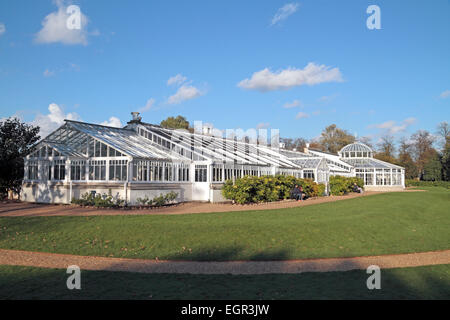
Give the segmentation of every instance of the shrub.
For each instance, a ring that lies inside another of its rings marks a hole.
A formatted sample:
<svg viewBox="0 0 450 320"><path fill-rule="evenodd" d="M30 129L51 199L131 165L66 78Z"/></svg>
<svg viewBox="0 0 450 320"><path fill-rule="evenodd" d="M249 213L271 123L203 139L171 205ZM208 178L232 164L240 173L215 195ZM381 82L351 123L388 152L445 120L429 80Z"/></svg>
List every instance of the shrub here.
<svg viewBox="0 0 450 320"><path fill-rule="evenodd" d="M125 201L119 197L115 198L110 195L102 194L93 194L88 192L83 194L80 199L72 199L71 203L84 206L92 206L105 208L108 207L120 207L124 205Z"/></svg>
<svg viewBox="0 0 450 320"><path fill-rule="evenodd" d="M145 198L141 198L139 197L135 200L139 203L138 204L145 206L146 205L151 205L152 200L149 199L147 195L146 194Z"/></svg>
<svg viewBox="0 0 450 320"><path fill-rule="evenodd" d="M166 200L168 203L173 201L178 197L178 193L177 193L173 191L170 192L165 195L166 199Z"/></svg>
<svg viewBox="0 0 450 320"><path fill-rule="evenodd" d="M318 196L324 196L326 191L326 185L324 184L319 184L317 185L318 189Z"/></svg>
<svg viewBox="0 0 450 320"><path fill-rule="evenodd" d="M320 196L324 194L325 187L324 185L320 185L309 179L300 179L293 176L275 175L277 176L263 176L259 177L253 176L246 176L236 179L234 184L232 180L226 181L222 189L222 194L226 199L233 200L237 203L241 204L250 203L269 202L281 200L289 198L291 195L290 193L292 189L296 184L303 187L306 194L310 197Z"/></svg>
<svg viewBox="0 0 450 320"><path fill-rule="evenodd" d="M136 200L140 205L147 206L162 206L169 203L174 201L177 197L178 193L172 191L168 193L167 194L158 196L150 200L147 195L143 198L137 198Z"/></svg>
<svg viewBox="0 0 450 320"><path fill-rule="evenodd" d="M95 196L91 193L85 193L78 199L72 199L71 203L84 206L107 207L122 207L125 205L125 201L119 197L114 198L112 195L100 194L96 194ZM161 195L153 199L149 199L147 195L143 198L137 198L136 200L140 205L147 206L162 206L168 203L172 202L177 198L178 194L172 191L165 195Z"/></svg>
<svg viewBox="0 0 450 320"><path fill-rule="evenodd" d="M329 180L330 194L333 195L343 195L353 191L353 186L355 182L359 187L363 188L364 186L364 182L361 178L353 177L335 176L331 176Z"/></svg>

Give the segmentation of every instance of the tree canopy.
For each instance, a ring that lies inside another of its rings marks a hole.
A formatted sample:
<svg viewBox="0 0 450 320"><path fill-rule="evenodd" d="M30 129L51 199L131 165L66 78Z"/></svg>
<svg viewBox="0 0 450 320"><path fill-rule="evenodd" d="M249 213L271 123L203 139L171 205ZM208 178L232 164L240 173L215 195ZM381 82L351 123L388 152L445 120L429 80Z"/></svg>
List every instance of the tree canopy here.
<svg viewBox="0 0 450 320"><path fill-rule="evenodd" d="M303 150L306 146L306 140L302 138L294 138L296 139L288 138L280 138L281 142L285 144L285 149L290 150L294 150L295 148L297 152L298 151L303 152Z"/></svg>
<svg viewBox="0 0 450 320"><path fill-rule="evenodd" d="M447 122L441 122L438 126L438 134L442 139L443 148L442 153L441 159L442 169L442 176L444 180L450 180L450 130L449 126Z"/></svg>
<svg viewBox="0 0 450 320"><path fill-rule="evenodd" d="M0 193L6 194L8 190L12 190L16 193L20 193L21 186L24 173L24 157L32 151L33 145L41 138L38 134L40 129L39 127L23 123L18 118L10 118L0 122Z"/></svg>
<svg viewBox="0 0 450 320"><path fill-rule="evenodd" d="M338 128L334 123L324 129L322 132L318 142L322 147L324 151L332 153L336 153L345 146L354 142L355 142L355 137L347 132L348 131Z"/></svg>
<svg viewBox="0 0 450 320"><path fill-rule="evenodd" d="M433 147L433 143L435 139L431 134L431 133L425 130L419 130L411 136L412 143L413 149L413 158L415 161L417 167L419 178L422 179L424 174L424 170L426 163L430 161L435 155L437 151Z"/></svg>
<svg viewBox="0 0 450 320"><path fill-rule="evenodd" d="M413 159L412 158L411 153L412 145L405 139L407 138L402 138L400 141L398 160L398 164L403 167L405 168L405 178L408 179L414 179L418 177L418 173L417 168Z"/></svg>
<svg viewBox="0 0 450 320"><path fill-rule="evenodd" d="M378 144L378 151L375 155L374 157L380 160L392 163L396 163L395 154L395 144L394 137L389 135L384 135L386 136L381 137L381 141Z"/></svg>
<svg viewBox="0 0 450 320"><path fill-rule="evenodd" d="M169 117L161 122L160 125L165 128L174 129L184 129L188 130L190 125L186 118L180 115L176 116L178 117Z"/></svg>

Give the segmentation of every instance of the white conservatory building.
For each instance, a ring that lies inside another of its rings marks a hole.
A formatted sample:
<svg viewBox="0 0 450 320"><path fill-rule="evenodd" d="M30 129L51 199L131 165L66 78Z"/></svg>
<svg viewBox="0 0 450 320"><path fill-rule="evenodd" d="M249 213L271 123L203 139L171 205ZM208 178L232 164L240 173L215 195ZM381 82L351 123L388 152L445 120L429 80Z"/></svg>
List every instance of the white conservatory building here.
<svg viewBox="0 0 450 320"><path fill-rule="evenodd" d="M225 180L234 179L247 175L259 176L280 174L312 179L317 182L327 184L329 176L334 174L363 177L368 187L400 188L404 186L404 169L372 158L372 152L369 148L364 151L352 150L361 144L354 144L344 147L338 156L312 150L300 152L275 148L256 142L251 142L199 133L191 133L186 130L174 130L143 122L137 113L133 113L133 118L124 128L118 128L67 120L62 126L38 143L34 152L25 158L25 171L21 197L22 201L49 203L69 203L83 194L93 192L110 195L124 200L129 204L136 204L138 198L151 198L174 191L178 194L177 201L204 201L219 202L224 200L221 194L221 189Z"/></svg>
<svg viewBox="0 0 450 320"><path fill-rule="evenodd" d="M330 169L330 175L355 176L364 180L364 186L365 190L382 191L391 191L404 189L405 185L405 172L404 168L390 163L373 158L373 152L371 148L361 142L357 142L348 145L342 148L337 155L331 154L316 150L304 150L310 154L323 157L327 159L327 163Z"/></svg>
<svg viewBox="0 0 450 320"><path fill-rule="evenodd" d="M191 133L186 130L173 130L142 122L137 113L133 113L133 119L124 128L117 128L68 120L59 128L37 144L36 151L25 158L25 173L21 197L23 201L50 203L69 203L87 192L94 192L119 197L130 204L136 204L137 198L151 198L174 191L179 195L177 201L205 201L218 202L222 201L221 188L225 180L238 178L247 175L259 176L280 174L312 179L320 183L327 183L329 170L325 157L272 148L266 145L204 134Z"/></svg>

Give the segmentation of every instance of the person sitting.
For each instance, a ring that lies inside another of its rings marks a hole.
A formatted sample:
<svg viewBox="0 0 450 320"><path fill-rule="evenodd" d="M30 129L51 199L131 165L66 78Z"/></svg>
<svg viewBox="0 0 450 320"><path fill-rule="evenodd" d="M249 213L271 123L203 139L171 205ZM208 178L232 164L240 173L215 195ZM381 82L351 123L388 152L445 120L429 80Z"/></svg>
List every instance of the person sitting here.
<svg viewBox="0 0 450 320"><path fill-rule="evenodd" d="M301 201L306 199L306 197L307 197L305 192L304 191L302 186L300 186L298 190L299 194L298 201Z"/></svg>
<svg viewBox="0 0 450 320"><path fill-rule="evenodd" d="M358 186L356 182L354 182L353 186L352 190L353 188L353 192L358 193L363 193L363 189L362 188Z"/></svg>
<svg viewBox="0 0 450 320"><path fill-rule="evenodd" d="M294 185L296 186L291 190L290 194L291 192L291 198L297 200L298 200L299 196L299 190L298 185Z"/></svg>

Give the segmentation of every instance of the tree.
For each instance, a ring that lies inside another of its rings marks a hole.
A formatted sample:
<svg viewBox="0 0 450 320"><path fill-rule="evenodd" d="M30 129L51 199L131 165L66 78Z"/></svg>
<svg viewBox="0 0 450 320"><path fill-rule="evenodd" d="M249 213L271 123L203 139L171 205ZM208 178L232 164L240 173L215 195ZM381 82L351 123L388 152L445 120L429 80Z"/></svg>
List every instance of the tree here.
<svg viewBox="0 0 450 320"><path fill-rule="evenodd" d="M285 149L290 150L297 149L295 150L303 152L303 150L306 146L306 140L302 138L294 138L296 139L288 138L281 138L280 141L281 142L285 144Z"/></svg>
<svg viewBox="0 0 450 320"><path fill-rule="evenodd" d="M418 171L418 178L423 179L424 172L424 168L427 162L431 160L435 155L436 151L432 145L435 139L428 131L424 130L420 130L411 136L413 143L414 156L413 159L415 160Z"/></svg>
<svg viewBox="0 0 450 320"><path fill-rule="evenodd" d="M442 179L446 181L449 181L450 179L450 142L448 141L445 146L444 150L443 150L441 159L442 169Z"/></svg>
<svg viewBox="0 0 450 320"><path fill-rule="evenodd" d="M39 132L40 128L23 123L18 118L10 118L0 122L0 193L5 194L10 190L20 195L21 186L24 173L24 157L33 151L33 145L40 139Z"/></svg>
<svg viewBox="0 0 450 320"><path fill-rule="evenodd" d="M445 149L445 145L449 142L450 138L450 128L447 122L444 121L444 122L439 123L438 127L437 128L437 134L442 137L444 146Z"/></svg>
<svg viewBox="0 0 450 320"><path fill-rule="evenodd" d="M325 149L317 140L313 139L314 140L310 140L309 144L309 148L314 150L325 151Z"/></svg>
<svg viewBox="0 0 450 320"><path fill-rule="evenodd" d="M401 166L405 168L405 178L408 179L412 179L417 178L418 174L418 171L415 163L411 155L413 146L404 138L403 137L400 141L398 160L397 163Z"/></svg>
<svg viewBox="0 0 450 320"><path fill-rule="evenodd" d="M334 123L323 130L319 139L319 143L324 147L324 151L335 154L341 149L345 146L354 142L355 142L355 137L347 132L348 131L338 128Z"/></svg>
<svg viewBox="0 0 450 320"><path fill-rule="evenodd" d="M371 138L367 136L362 136L364 137L359 137L357 140L357 141L362 143L366 145L372 149L373 149L373 146Z"/></svg>
<svg viewBox="0 0 450 320"><path fill-rule="evenodd" d="M449 126L447 122L441 122L438 126L437 134L442 137L443 146L441 159L442 173L442 179L446 181L450 181L450 130Z"/></svg>
<svg viewBox="0 0 450 320"><path fill-rule="evenodd" d="M389 135L384 135L386 136L381 137L381 141L378 145L378 152L373 156L377 159L388 162L393 163L397 162L396 161L394 153L395 153L395 148L394 137Z"/></svg>
<svg viewBox="0 0 450 320"><path fill-rule="evenodd" d="M176 118L174 117L169 117L161 122L160 125L165 128L174 129L184 129L189 130L189 123L186 119L186 118L180 115L179 114Z"/></svg>
<svg viewBox="0 0 450 320"><path fill-rule="evenodd" d="M434 151L434 153L425 164L424 166L422 179L426 181L441 181L442 179L442 170L441 157L437 151Z"/></svg>

